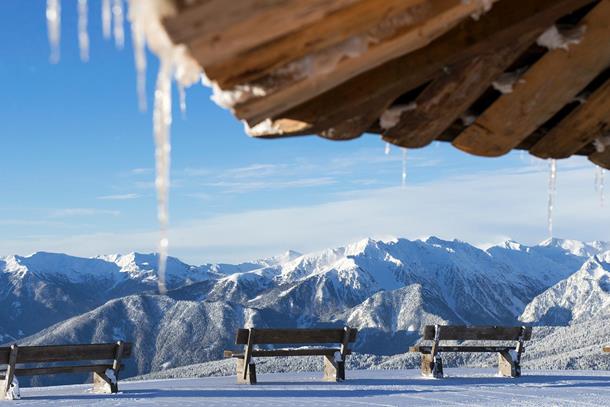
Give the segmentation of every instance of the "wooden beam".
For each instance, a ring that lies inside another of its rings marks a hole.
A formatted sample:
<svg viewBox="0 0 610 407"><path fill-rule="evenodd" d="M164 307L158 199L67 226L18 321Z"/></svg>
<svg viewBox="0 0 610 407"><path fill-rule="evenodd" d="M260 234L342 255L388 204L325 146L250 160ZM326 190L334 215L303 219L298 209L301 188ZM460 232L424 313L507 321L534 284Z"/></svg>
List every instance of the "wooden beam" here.
<svg viewBox="0 0 610 407"><path fill-rule="evenodd" d="M356 77L325 93L273 118L265 130L261 129L253 136L262 137L272 137L318 133L358 116L371 115L372 110L378 118L393 101L403 94L439 76L445 67L474 58L482 54L504 47L537 28L551 25L556 19L592 2L592 0L530 0L515 7L514 2L502 0L478 21L467 19L446 34L434 41L426 47L388 62Z"/></svg>
<svg viewBox="0 0 610 407"><path fill-rule="evenodd" d="M328 15L361 0L225 0L207 0L180 7L176 16L165 19L163 23L170 37L174 43L186 45L201 65L205 66L236 55L241 52L258 46L316 21L322 20Z"/></svg>
<svg viewBox="0 0 610 407"><path fill-rule="evenodd" d="M581 105L573 111L557 125L550 130L543 138L530 149L530 153L541 158L566 158L575 154L585 146L601 136L603 132L610 129L610 79L599 88Z"/></svg>
<svg viewBox="0 0 610 407"><path fill-rule="evenodd" d="M604 168L608 170L610 170L610 147L606 147L604 151L598 152L593 153L588 157L590 161L599 166Z"/></svg>
<svg viewBox="0 0 610 407"><path fill-rule="evenodd" d="M215 63L207 61L205 55L199 55L199 48L190 48L191 53L205 68L206 75L222 89L229 89L240 84L247 83L257 80L283 67L287 70L288 64L334 46L375 28L383 22L386 26L394 19L398 19L408 12L410 20L415 21L426 17L429 7L429 0L385 0L381 2L377 0L361 0L326 15L325 18L314 21L300 29L294 30L262 45L248 49L236 56L239 63L236 63L234 58L226 58Z"/></svg>
<svg viewBox="0 0 610 407"><path fill-rule="evenodd" d="M507 153L520 143L568 103L600 73L610 65L610 0L603 0L582 20L582 26L586 26L586 31L580 43L571 45L568 50L560 49L550 51L522 76L523 82L516 84L514 91L501 97L458 137L453 142L454 146L464 151L481 156L499 156Z"/></svg>
<svg viewBox="0 0 610 407"><path fill-rule="evenodd" d="M261 79L261 83L248 84L265 89L264 95L252 97L233 106L234 113L239 118L255 124L286 111L331 89L348 80L398 57L423 47L449 30L472 14L481 11L482 3L473 1L467 2L460 0L428 0L428 8L413 23L406 17L396 22L395 30L399 33L372 41L368 38L375 35L371 30L363 35L351 39L345 44L347 50L342 47L332 50L330 55L320 54L321 61L312 62L320 67L309 71L308 64L304 65L304 71L298 66L295 72L280 69L278 73L267 78ZM383 21L373 31L382 31L388 22ZM269 83L274 84L270 87L265 86Z"/></svg>
<svg viewBox="0 0 610 407"><path fill-rule="evenodd" d="M545 29L540 27L500 50L481 55L457 65L432 82L415 100L417 108L403 113L398 124L383 133L383 140L403 147L412 148L419 148L428 145L442 133L482 95L495 79L505 71L529 47Z"/></svg>

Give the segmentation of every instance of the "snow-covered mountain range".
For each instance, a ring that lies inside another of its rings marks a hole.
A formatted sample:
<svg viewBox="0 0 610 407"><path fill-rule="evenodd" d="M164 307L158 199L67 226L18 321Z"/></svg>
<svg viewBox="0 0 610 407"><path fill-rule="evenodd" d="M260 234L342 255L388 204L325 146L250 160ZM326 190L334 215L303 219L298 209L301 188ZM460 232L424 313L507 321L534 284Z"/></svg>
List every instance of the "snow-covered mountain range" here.
<svg viewBox="0 0 610 407"><path fill-rule="evenodd" d="M17 256L0 257L0 343L18 342L26 344L81 343L126 339L136 344L135 356L128 364L128 374L138 374L222 358L222 350L231 347L235 329L242 326L270 327L348 325L361 329L356 351L387 355L402 353L418 339L422 326L430 323L563 325L571 327L542 329L551 339L558 329L578 331L578 324L608 324L605 319L610 313L610 243L551 239L534 246L527 246L511 241L482 250L462 241L447 241L432 237L425 240L396 239L387 241L367 239L346 246L303 255L292 251L276 257L236 265L222 264L188 265L172 257L168 262L167 283L170 290L165 296L157 294L156 256L136 253L85 258L41 252L25 257Z"/></svg>

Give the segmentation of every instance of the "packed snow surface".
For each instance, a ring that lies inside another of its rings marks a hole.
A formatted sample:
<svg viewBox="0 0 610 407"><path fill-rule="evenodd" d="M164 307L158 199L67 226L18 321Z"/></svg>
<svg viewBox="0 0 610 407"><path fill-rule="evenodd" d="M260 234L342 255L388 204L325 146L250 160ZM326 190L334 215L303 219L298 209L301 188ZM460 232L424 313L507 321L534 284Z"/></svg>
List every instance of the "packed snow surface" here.
<svg viewBox="0 0 610 407"><path fill-rule="evenodd" d="M89 385L47 387L22 389L22 403L33 406L108 406L123 405L146 406L156 405L173 406L295 406L436 406L440 405L479 406L599 406L610 404L610 373L586 371L525 371L520 379L496 377L494 369L446 369L447 378L439 380L422 378L417 370L347 371L347 381L340 383L321 382L321 372L270 374L259 375L259 384L252 386L235 384L235 376L211 378L120 382L118 395L101 395L92 393ZM0 405L13 405L15 402L0 402Z"/></svg>

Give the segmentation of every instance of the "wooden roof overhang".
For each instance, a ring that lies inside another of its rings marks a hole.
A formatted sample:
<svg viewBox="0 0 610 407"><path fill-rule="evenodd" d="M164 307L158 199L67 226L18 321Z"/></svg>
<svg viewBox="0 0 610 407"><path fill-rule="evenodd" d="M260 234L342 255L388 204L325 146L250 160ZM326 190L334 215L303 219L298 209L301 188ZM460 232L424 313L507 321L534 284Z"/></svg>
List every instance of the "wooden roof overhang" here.
<svg viewBox="0 0 610 407"><path fill-rule="evenodd" d="M541 158L565 158L575 155L584 155L597 165L610 169L610 0L285 0L177 0L178 14L163 22L173 42L185 44L234 115L248 124L250 135L267 138L314 134L334 140L353 139L365 133L376 133L389 143L408 148L423 147L435 140L450 142L458 149L480 156L499 156L519 148ZM537 45L537 38L554 24L582 31L579 40L567 47L551 50ZM517 71L522 74L510 93L500 93L491 84L506 73ZM382 118L393 111L395 117L389 127Z"/></svg>

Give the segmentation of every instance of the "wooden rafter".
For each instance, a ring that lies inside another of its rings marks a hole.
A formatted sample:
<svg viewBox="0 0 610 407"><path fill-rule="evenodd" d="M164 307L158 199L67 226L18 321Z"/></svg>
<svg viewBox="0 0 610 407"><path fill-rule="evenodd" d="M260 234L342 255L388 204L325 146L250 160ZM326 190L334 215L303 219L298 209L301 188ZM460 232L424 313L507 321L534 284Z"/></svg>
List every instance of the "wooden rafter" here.
<svg viewBox="0 0 610 407"><path fill-rule="evenodd" d="M356 3L360 0L222 0L197 0L193 2L181 0L178 4L178 15L164 20L164 25L169 35L175 43L185 44L190 50L192 55L204 66L223 60L292 32L296 31L337 11Z"/></svg>
<svg viewBox="0 0 610 407"><path fill-rule="evenodd" d="M481 5L477 2L464 2L460 0L428 0L426 9L417 7L418 12L413 14L413 19L405 17L396 21L395 34L375 41L368 41L373 32L364 32L362 38L354 38L354 42L364 41L357 46L358 50L351 55L347 55L345 50L340 47L336 50L332 50L333 56L322 55L322 59L332 61L330 66L322 64L321 68L304 74L299 67L295 75L290 68L287 73L282 68L278 73L253 84L266 90L264 96L250 98L233 106L232 109L235 115L251 124L259 123L267 118L276 116L323 93L332 89L348 80L400 56L428 45L433 40L446 32L473 13L480 11ZM380 21L373 31L382 30L387 21ZM267 88L271 83L271 89Z"/></svg>
<svg viewBox="0 0 610 407"><path fill-rule="evenodd" d="M575 154L585 146L592 142L610 128L610 80L607 80L604 84L590 95L585 102L566 117L530 149L530 153L541 158L566 158Z"/></svg>
<svg viewBox="0 0 610 407"><path fill-rule="evenodd" d="M592 153L594 154L589 155L589 160L595 164L606 169L610 170L610 147L606 147L604 151L598 152Z"/></svg>
<svg viewBox="0 0 610 407"><path fill-rule="evenodd" d="M558 49L549 52L523 75L523 83L517 83L513 92L502 96L459 136L453 141L453 145L462 150L473 154L485 156L499 156L507 153L525 139L569 102L599 74L610 65L610 0L602 0L583 20L582 25L586 27L586 31L580 43L572 45L568 50Z"/></svg>
<svg viewBox="0 0 610 407"><path fill-rule="evenodd" d="M232 59L225 59L216 63L206 62L205 55L193 55L205 66L206 74L213 79L221 89L228 89L241 84L263 79L281 68L289 69L290 63L306 63L311 56L337 46L359 35L384 24L391 28L391 22L403 18L409 12L409 20L416 21L427 16L430 12L428 0L385 0L381 3L377 0L360 0L328 14L322 19L317 20L298 30L292 31L265 44L238 54L239 64Z"/></svg>
<svg viewBox="0 0 610 407"><path fill-rule="evenodd" d="M502 49L478 56L469 61L465 61L434 80L415 100L417 108L403 113L398 123L383 133L383 139L394 144L409 148L418 148L426 146L434 140L456 120L483 94L493 81L507 69L536 39L544 29L538 28L530 33L519 38L514 42Z"/></svg>
<svg viewBox="0 0 610 407"><path fill-rule="evenodd" d="M467 19L452 30L426 47L393 60L356 77L321 95L269 120L264 129L258 129L254 135L261 137L273 137L288 135L320 133L346 122L365 123L372 117L378 118L388 106L401 95L437 77L444 67L459 63L506 46L522 36L540 27L548 27L558 18L592 2L591 0L530 0L517 7L511 1L499 1L492 10L478 21Z"/></svg>

